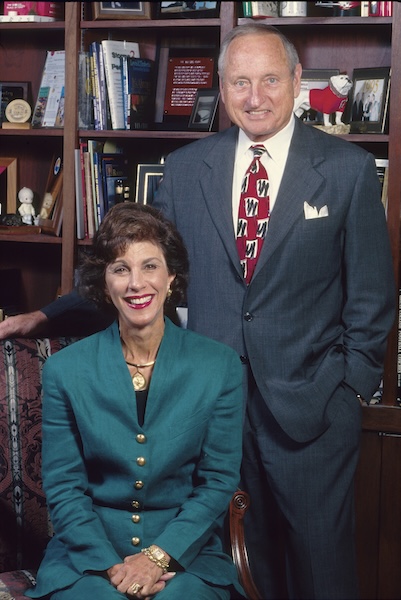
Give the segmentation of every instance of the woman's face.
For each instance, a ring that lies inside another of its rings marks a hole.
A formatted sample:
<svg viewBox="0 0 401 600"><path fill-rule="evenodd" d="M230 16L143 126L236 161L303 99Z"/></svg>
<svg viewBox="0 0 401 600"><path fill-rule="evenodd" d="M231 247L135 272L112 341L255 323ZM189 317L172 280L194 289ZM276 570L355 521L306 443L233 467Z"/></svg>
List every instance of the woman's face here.
<svg viewBox="0 0 401 600"><path fill-rule="evenodd" d="M175 276L168 273L166 261L162 250L151 241L132 242L123 254L107 266L105 275L106 293L118 311L120 324L130 328L143 329L163 324L163 308L167 293Z"/></svg>

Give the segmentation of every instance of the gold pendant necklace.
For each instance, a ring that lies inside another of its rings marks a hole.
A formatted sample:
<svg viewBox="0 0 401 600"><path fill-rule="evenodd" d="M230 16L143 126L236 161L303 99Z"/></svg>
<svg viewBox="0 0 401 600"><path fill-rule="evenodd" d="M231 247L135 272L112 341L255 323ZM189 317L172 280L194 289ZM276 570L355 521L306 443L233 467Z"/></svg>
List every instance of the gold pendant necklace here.
<svg viewBox="0 0 401 600"><path fill-rule="evenodd" d="M147 381L145 377L138 369L154 366L156 359L152 361L144 364L138 364L132 363L125 361L127 365L135 367L137 369L132 377L132 381L133 385L135 391L141 391L147 388Z"/></svg>

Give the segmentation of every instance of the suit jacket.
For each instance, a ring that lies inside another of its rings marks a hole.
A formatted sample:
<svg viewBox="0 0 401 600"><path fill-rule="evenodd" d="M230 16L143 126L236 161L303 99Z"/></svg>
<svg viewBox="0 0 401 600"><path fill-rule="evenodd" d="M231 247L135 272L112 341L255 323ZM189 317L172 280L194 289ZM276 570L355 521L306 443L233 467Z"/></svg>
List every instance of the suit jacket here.
<svg viewBox="0 0 401 600"><path fill-rule="evenodd" d="M236 127L193 143L172 153L167 159L163 179L154 204L176 224L188 248L190 261L190 282L188 296L188 327L230 345L241 355L248 357L253 374L262 396L281 427L295 440L307 441L322 433L328 426L334 407L327 408L335 390L343 382L368 399L379 384L387 337L395 316L395 289L387 228L373 156L357 146L308 126L297 120L282 181L270 220L267 234L253 278L249 286L244 283L236 247L232 215L232 184L235 149L238 132Z"/></svg>
<svg viewBox="0 0 401 600"><path fill-rule="evenodd" d="M55 534L49 544L39 571L37 587L27 595L37 598L71 584L87 571L102 571L152 543L157 544L177 560L184 569L218 585L236 584L236 573L231 559L223 552L220 534L229 500L239 481L242 438L242 384L239 358L232 349L189 331L178 328L167 319L165 333L159 350L150 385L143 428L139 426L131 377L124 361L117 323L112 324L108 329L80 341L51 357L45 364L43 376L43 481ZM143 488L135 489L135 481L143 481ZM131 544L132 537L140 538L137 547ZM133 522L132 513L140 515L140 522Z"/></svg>

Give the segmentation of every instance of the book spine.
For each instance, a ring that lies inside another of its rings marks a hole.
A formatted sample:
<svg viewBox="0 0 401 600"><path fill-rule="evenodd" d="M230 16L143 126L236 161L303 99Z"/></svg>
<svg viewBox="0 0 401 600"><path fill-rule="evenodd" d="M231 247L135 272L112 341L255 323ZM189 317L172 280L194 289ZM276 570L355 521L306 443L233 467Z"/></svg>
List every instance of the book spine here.
<svg viewBox="0 0 401 600"><path fill-rule="evenodd" d="M90 160L90 156L87 150L84 154L85 183L86 195L86 202L87 222L88 238L93 238L95 231L95 220L93 206L92 186L91 171Z"/></svg>
<svg viewBox="0 0 401 600"><path fill-rule="evenodd" d="M82 239L85 237L84 222L83 192L82 186L81 165L80 153L80 149L75 149L74 153L75 179L75 186L76 208L76 231L77 239Z"/></svg>
<svg viewBox="0 0 401 600"><path fill-rule="evenodd" d="M93 99L94 121L94 126L95 130L102 130L101 123L100 105L99 96L99 88L98 75L96 54L95 47L95 43L92 43L90 47L90 55L91 77Z"/></svg>
<svg viewBox="0 0 401 600"><path fill-rule="evenodd" d="M103 49L101 44L97 43L98 68L99 78L99 96L100 106L102 125L102 129L107 129L108 113L108 102L106 96L107 96L105 74L105 69L104 62Z"/></svg>
<svg viewBox="0 0 401 600"><path fill-rule="evenodd" d="M124 122L125 129L130 129L130 112L129 108L130 102L129 102L128 79L128 61L126 56L121 56L121 80L123 100Z"/></svg>
<svg viewBox="0 0 401 600"><path fill-rule="evenodd" d="M246 17L252 17L252 2L247 1L243 1L245 2L242 2L243 12L243 16Z"/></svg>
<svg viewBox="0 0 401 600"><path fill-rule="evenodd" d="M104 215L103 191L102 187L101 178L101 171L99 157L99 153L95 152L93 156L94 174L96 196L97 226L98 228L103 219Z"/></svg>
<svg viewBox="0 0 401 600"><path fill-rule="evenodd" d="M84 225L84 237L87 238L88 236L88 228L87 205L87 193L86 189L85 166L84 153L87 152L87 143L84 141L80 141L79 145L80 163L81 186L82 190L83 217Z"/></svg>

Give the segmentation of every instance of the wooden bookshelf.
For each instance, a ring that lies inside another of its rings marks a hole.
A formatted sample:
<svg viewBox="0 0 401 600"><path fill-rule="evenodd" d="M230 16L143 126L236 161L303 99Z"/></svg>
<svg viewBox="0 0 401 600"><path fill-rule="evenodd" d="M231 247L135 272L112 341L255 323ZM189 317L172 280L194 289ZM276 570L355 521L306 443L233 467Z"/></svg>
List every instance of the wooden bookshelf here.
<svg viewBox="0 0 401 600"><path fill-rule="evenodd" d="M18 156L18 189L24 185L43 191L51 158L56 153L62 153L64 174L63 225L61 239L42 234L11 237L0 233L0 270L17 269L21 272L20 308L25 311L39 308L56 297L58 290L65 294L72 289L74 269L80 248L89 242L76 240L75 211L74 153L80 138L112 139L121 142L135 156L141 155L141 162L149 162L155 144L168 151L210 134L191 131L78 131L77 107L78 81L78 51L87 50L89 41L108 37L138 41L144 56L151 58L156 55L157 45L163 37L180 38L190 35L218 46L221 40L232 27L249 21L240 16L241 2L221 2L219 18L203 19L133 20L92 20L91 3L67 2L65 6L65 20L56 23L0 24L0 59L3 80L31 81L32 101L36 99L47 49L66 49L65 130L43 129L24 131L0 130L1 156ZM384 376L384 394L382 404L363 408L362 454L356 482L357 498L357 536L362 598L401 598L401 570L398 565L401 552L401 496L400 492L401 436L401 411L397 403L397 364L398 324L396 321L389 337ZM401 3L394 2L393 17L304 17L268 19L269 24L279 27L297 45L304 68L337 68L351 75L354 68L391 66L390 126L388 134L348 135L344 137L351 143L359 144L377 156L389 158L388 224L397 285L399 289L400 254L401 152ZM230 126L224 107L219 105L219 130Z"/></svg>

